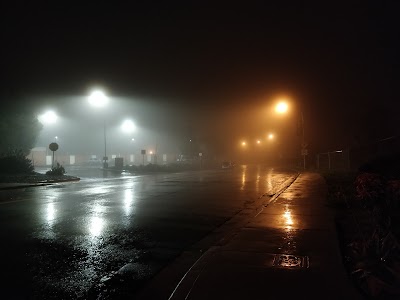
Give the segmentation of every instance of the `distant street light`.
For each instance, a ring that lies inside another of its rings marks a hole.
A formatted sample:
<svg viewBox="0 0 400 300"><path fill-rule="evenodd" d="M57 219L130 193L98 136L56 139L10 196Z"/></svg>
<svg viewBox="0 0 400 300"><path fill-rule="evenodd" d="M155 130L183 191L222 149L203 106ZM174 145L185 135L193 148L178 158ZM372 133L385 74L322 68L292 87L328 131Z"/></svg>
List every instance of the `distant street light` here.
<svg viewBox="0 0 400 300"><path fill-rule="evenodd" d="M52 124L56 123L58 117L54 111L48 111L43 114L38 116L38 120L43 124Z"/></svg>
<svg viewBox="0 0 400 300"><path fill-rule="evenodd" d="M136 128L134 123L130 120L125 120L122 124L121 126L121 130L126 133L132 133L135 129Z"/></svg>
<svg viewBox="0 0 400 300"><path fill-rule="evenodd" d="M269 141L270 140L274 139L274 136L271 132L268 136Z"/></svg>
<svg viewBox="0 0 400 300"><path fill-rule="evenodd" d="M100 108L105 106L108 102L109 100L108 98L103 91L99 90L93 90L89 96L88 95L88 100L91 106ZM108 168L107 146L106 135L106 120L104 116L104 151L103 164L103 168Z"/></svg>

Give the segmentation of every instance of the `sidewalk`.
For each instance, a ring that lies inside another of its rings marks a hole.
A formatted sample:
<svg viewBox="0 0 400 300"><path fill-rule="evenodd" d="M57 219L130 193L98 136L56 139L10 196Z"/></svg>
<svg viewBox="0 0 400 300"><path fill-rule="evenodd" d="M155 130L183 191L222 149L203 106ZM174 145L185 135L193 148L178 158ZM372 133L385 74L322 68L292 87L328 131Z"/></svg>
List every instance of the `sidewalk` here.
<svg viewBox="0 0 400 300"><path fill-rule="evenodd" d="M304 173L286 190L248 222L236 230L234 234L216 244L188 266L184 275L174 281L174 277L190 259L190 254L184 253L177 261L160 272L138 295L138 299L291 299L295 298L308 299L363 299L352 285L345 271L342 263L334 221L334 212L325 206L326 186L320 175L315 173Z"/></svg>

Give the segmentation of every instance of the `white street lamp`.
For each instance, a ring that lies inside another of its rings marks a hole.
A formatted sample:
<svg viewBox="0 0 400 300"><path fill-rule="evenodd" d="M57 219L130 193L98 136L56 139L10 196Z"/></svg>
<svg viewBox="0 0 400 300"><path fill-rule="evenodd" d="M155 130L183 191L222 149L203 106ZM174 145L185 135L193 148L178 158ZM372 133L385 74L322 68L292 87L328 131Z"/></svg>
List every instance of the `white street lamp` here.
<svg viewBox="0 0 400 300"><path fill-rule="evenodd" d="M93 90L90 95L89 94L88 100L91 105L95 107L103 107L107 104L109 100L105 93L103 91L99 90Z"/></svg>
<svg viewBox="0 0 400 300"><path fill-rule="evenodd" d="M105 106L109 101L109 99L103 91L99 90L93 90L89 96L88 95L88 100L91 106L101 108ZM108 168L107 146L106 135L106 121L104 117L104 151L103 164L103 168Z"/></svg>
<svg viewBox="0 0 400 300"><path fill-rule="evenodd" d="M121 128L121 130L126 133L132 133L135 129L136 127L134 123L130 120L126 120L122 123Z"/></svg>
<svg viewBox="0 0 400 300"><path fill-rule="evenodd" d="M38 120L43 124L52 124L56 123L58 117L54 111L48 111L43 114L38 116Z"/></svg>

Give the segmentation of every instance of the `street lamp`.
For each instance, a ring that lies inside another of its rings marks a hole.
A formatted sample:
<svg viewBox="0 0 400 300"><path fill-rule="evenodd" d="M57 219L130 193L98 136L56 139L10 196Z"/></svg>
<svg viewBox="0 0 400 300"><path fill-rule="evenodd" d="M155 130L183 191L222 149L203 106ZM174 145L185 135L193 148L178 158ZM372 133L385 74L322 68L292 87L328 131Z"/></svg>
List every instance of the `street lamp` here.
<svg viewBox="0 0 400 300"><path fill-rule="evenodd" d="M135 131L136 127L133 121L132 121L128 119L123 121L120 127L121 131L125 133L130 135L131 133ZM134 138L131 138L131 142L133 145L134 139ZM129 149L127 155L127 161L129 158ZM130 160L132 161L135 159L131 156Z"/></svg>
<svg viewBox="0 0 400 300"><path fill-rule="evenodd" d="M99 90L93 90L88 97L88 100L91 106L98 108L101 108L107 105L109 99L103 91ZM107 145L106 134L106 120L104 116L104 151L103 164L103 168L108 168Z"/></svg>
<svg viewBox="0 0 400 300"><path fill-rule="evenodd" d="M121 130L126 133L132 133L135 129L136 128L134 123L130 120L125 120L121 125Z"/></svg>
<svg viewBox="0 0 400 300"><path fill-rule="evenodd" d="M54 111L50 110L40 115L38 115L38 119L41 124L45 127L47 127L47 130L42 132L43 137L47 144L47 141L54 142L52 141L57 142L57 137L54 137L54 129L53 125L57 123L58 117L57 115Z"/></svg>
<svg viewBox="0 0 400 300"><path fill-rule="evenodd" d="M275 108L275 111L280 114L283 114L287 112L288 110L288 106L287 102L283 101L279 101L281 102L278 102Z"/></svg>
<svg viewBox="0 0 400 300"><path fill-rule="evenodd" d="M58 117L54 111L48 111L43 114L38 116L38 119L40 123L45 124L52 124L56 123Z"/></svg>
<svg viewBox="0 0 400 300"><path fill-rule="evenodd" d="M300 111L300 116L301 136L301 154L303 157L303 169L307 168L306 167L306 156L308 151L307 150L307 143L305 142L304 125L304 118L303 113L304 112ZM286 101L280 101L276 104L275 109L275 111L279 114L284 114L288 112L289 107Z"/></svg>
<svg viewBox="0 0 400 300"><path fill-rule="evenodd" d="M90 95L89 94L88 100L91 105L95 107L103 107L107 104L109 99L108 98L104 92L100 90L93 90Z"/></svg>

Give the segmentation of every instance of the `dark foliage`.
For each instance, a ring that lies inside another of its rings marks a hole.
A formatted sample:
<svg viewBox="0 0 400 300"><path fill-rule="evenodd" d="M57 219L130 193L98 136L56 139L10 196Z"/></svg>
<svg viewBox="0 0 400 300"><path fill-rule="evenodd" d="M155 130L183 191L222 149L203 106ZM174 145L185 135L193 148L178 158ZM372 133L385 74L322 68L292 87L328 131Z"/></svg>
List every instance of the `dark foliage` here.
<svg viewBox="0 0 400 300"><path fill-rule="evenodd" d="M359 168L359 171L363 173L372 173L379 174L385 177L393 179L400 179L400 154L397 153L393 155L381 156L376 158L366 163Z"/></svg>
<svg viewBox="0 0 400 300"><path fill-rule="evenodd" d="M399 233L400 225L396 217L400 212L400 181L392 179L386 174L370 173L348 174L324 174L328 187L328 200L341 210L338 211L337 221L343 253L345 260L345 265L351 277L356 285L368 299L383 299L388 300L399 299L400 293L400 254ZM367 166L370 171L375 163Z"/></svg>
<svg viewBox="0 0 400 300"><path fill-rule="evenodd" d="M16 107L8 107L0 111L0 136L2 137L0 140L0 154L6 154L17 149L21 151L24 155L28 155L30 151L34 146L42 126L39 122L36 115L30 110L26 108Z"/></svg>
<svg viewBox="0 0 400 300"><path fill-rule="evenodd" d="M46 172L46 175L64 175L66 172L63 166L61 165L57 162L57 165L53 167L52 168L52 169Z"/></svg>
<svg viewBox="0 0 400 300"><path fill-rule="evenodd" d="M8 153L0 155L0 173L5 174L32 174L34 171L34 167L31 160L30 160L24 155L23 151L19 150L20 151L9 151Z"/></svg>

